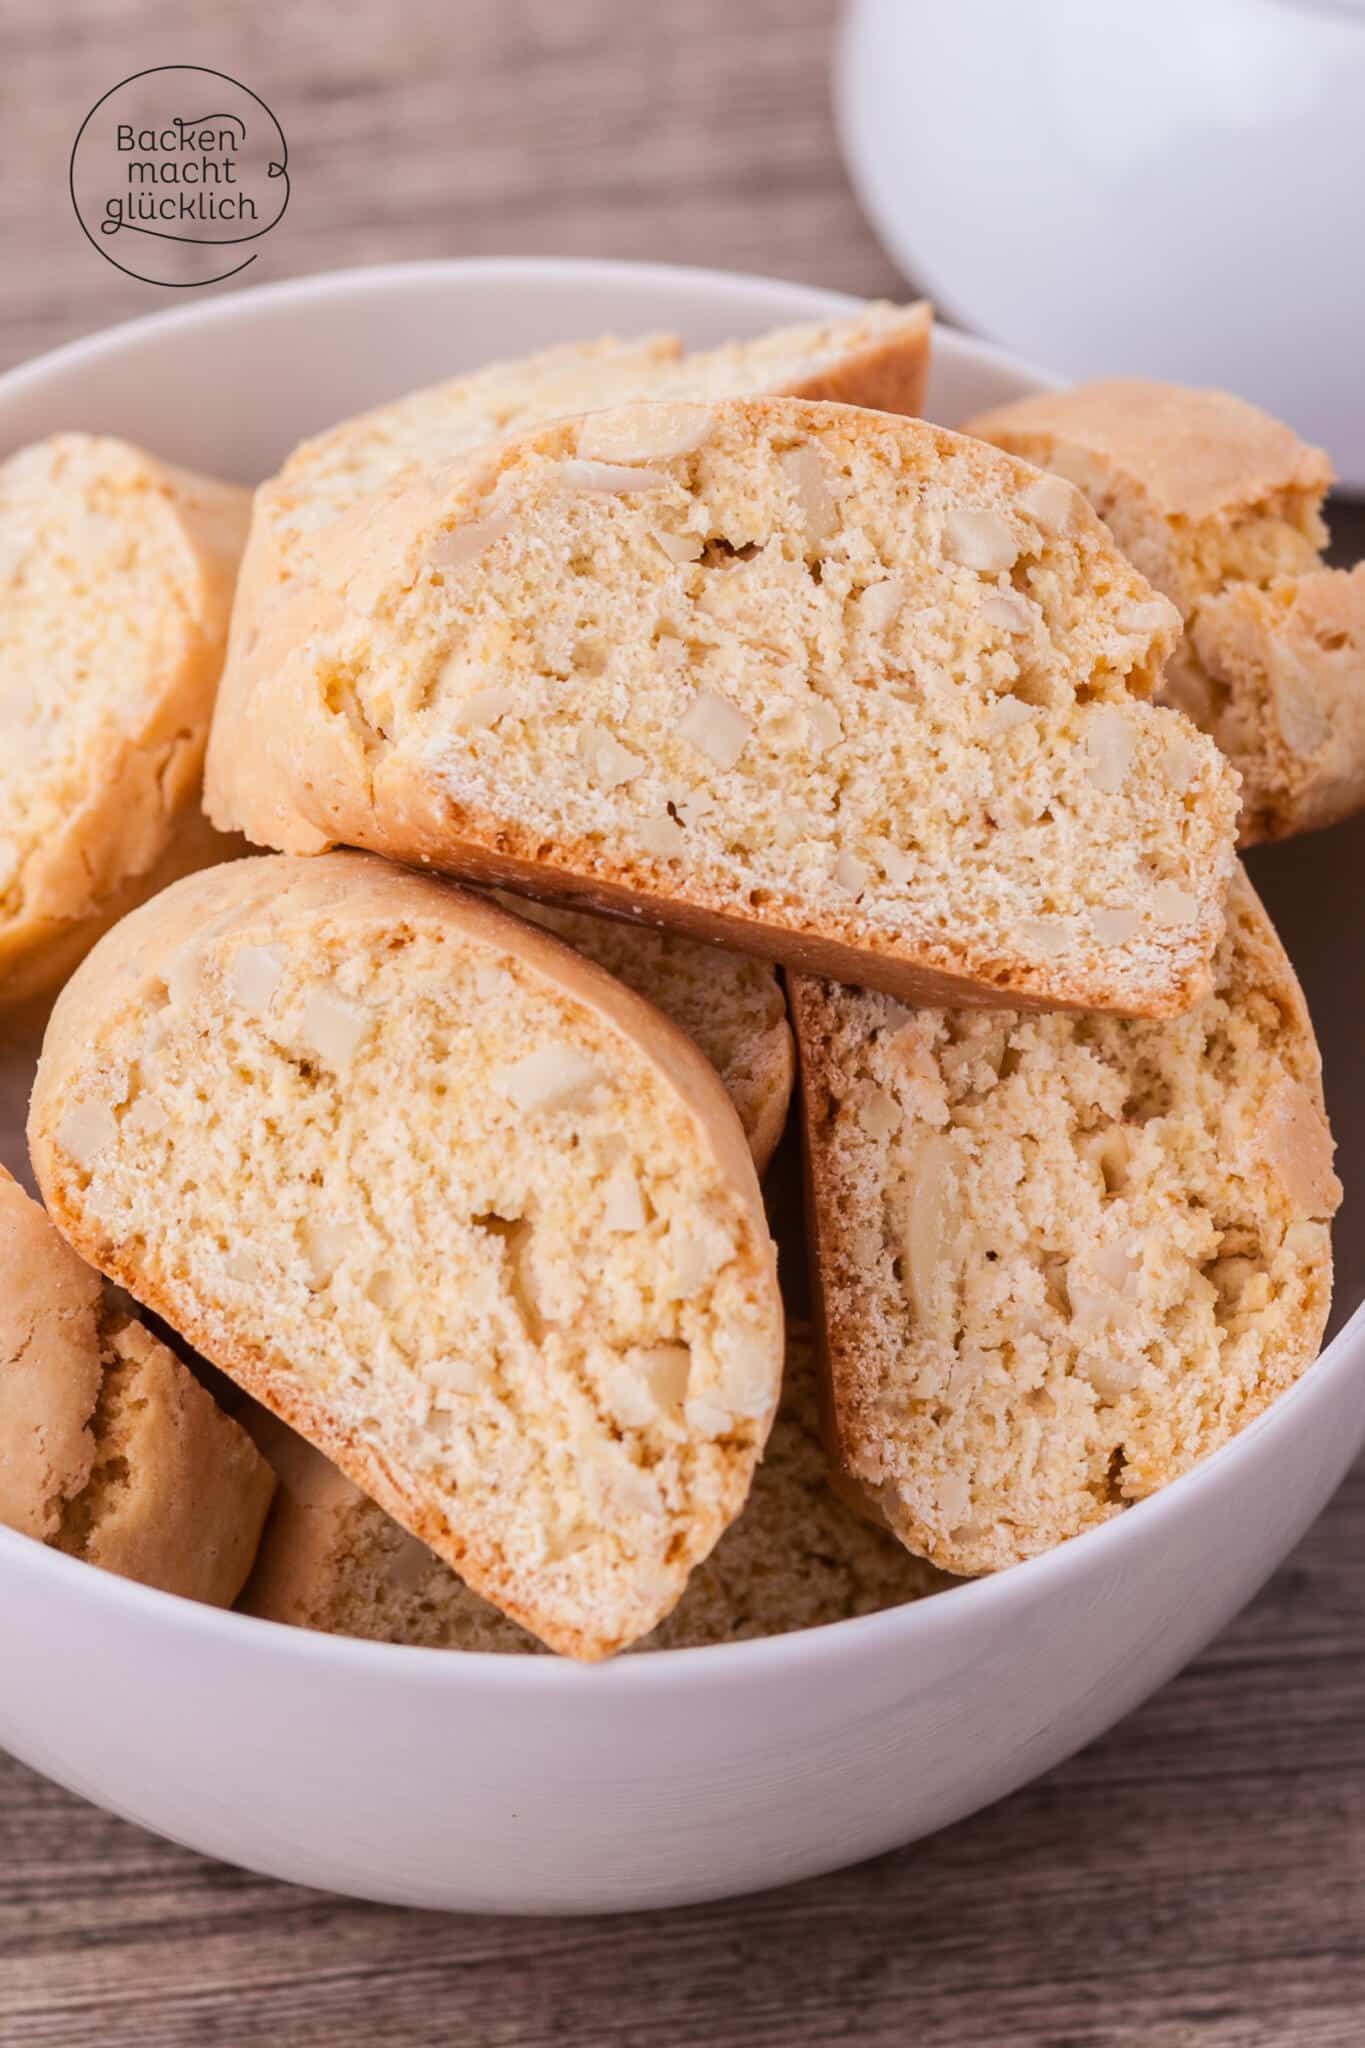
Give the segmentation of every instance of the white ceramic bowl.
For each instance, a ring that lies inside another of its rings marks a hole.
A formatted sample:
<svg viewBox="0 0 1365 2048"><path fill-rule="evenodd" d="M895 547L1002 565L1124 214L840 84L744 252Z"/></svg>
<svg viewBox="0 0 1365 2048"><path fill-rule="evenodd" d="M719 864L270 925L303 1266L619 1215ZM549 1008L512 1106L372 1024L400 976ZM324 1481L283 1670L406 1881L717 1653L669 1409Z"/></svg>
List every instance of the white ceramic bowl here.
<svg viewBox="0 0 1365 2048"><path fill-rule="evenodd" d="M1357 1315L1299 1387L1227 1449L1158 1497L1045 1558L912 1607L781 1639L628 1658L603 1667L400 1648L310 1635L146 1591L0 1529L0 1740L24 1761L95 1801L187 1845L270 1874L371 1899L459 1909L572 1912L669 1905L763 1887L846 1864L942 1827L1012 1790L1100 1733L1178 1669L1249 1598L1319 1512L1365 1437L1365 1325ZM694 344L823 313L842 302L797 286L664 268L514 261L404 267L325 277L214 300L95 337L0 379L0 449L63 426L116 430L184 462L250 479L268 470L295 439L346 412L484 359L595 331L677 327ZM1365 843L1348 832L1293 848L1281 915L1306 934L1311 981L1345 1049L1361 998L1358 964L1335 960L1330 881ZM931 408L947 422L1041 381L990 348L939 336ZM1352 1308L1360 1294L1357 1258L1347 1279Z"/></svg>
<svg viewBox="0 0 1365 2048"><path fill-rule="evenodd" d="M981 0L852 0L841 42L836 89L841 139L853 179L883 243L954 318L1079 380L1122 373L1228 387L1290 421L1304 437L1327 444L1348 487L1365 493L1365 407L1361 402L1361 334L1365 319L1359 200L1365 185L1365 0Z"/></svg>

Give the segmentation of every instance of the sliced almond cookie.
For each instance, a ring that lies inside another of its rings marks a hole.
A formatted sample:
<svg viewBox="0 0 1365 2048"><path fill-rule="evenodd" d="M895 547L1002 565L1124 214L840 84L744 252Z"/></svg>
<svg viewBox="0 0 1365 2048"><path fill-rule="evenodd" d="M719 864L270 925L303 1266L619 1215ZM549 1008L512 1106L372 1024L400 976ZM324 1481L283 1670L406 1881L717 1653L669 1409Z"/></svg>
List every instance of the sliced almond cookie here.
<svg viewBox="0 0 1365 2048"><path fill-rule="evenodd" d="M245 1433L223 1413L173 1353L109 1296L99 1275L63 1241L40 1207L0 1168L0 1524L143 1584L223 1607L233 1604L251 1567L274 1487L273 1473Z"/></svg>
<svg viewBox="0 0 1365 2048"><path fill-rule="evenodd" d="M588 1659L608 1654L653 1629L743 1504L778 1398L783 1340L773 1252L745 1134L718 1078L695 1044L650 1005L543 931L439 882L351 854L316 860L256 859L179 883L107 936L59 998L43 1049L29 1126L35 1168L54 1218L78 1249L158 1311L206 1357L303 1434L485 1596L559 1650Z"/></svg>
<svg viewBox="0 0 1365 2048"><path fill-rule="evenodd" d="M1181 608L1188 635L1168 667L1162 699L1178 705L1219 742L1242 776L1241 842L1245 845L1331 824L1365 804L1365 573L1323 568L1320 555L1328 540L1320 506L1333 477L1328 458L1279 421L1224 392L1119 379L1026 398L975 419L967 430L1070 480L1084 491L1135 565Z"/></svg>
<svg viewBox="0 0 1365 2048"><path fill-rule="evenodd" d="M634 406L558 423L471 466L414 481L333 528L313 587L280 618L255 726L236 741L261 786L276 786L313 835L513 887L635 913L764 956L915 998L1176 1013L1206 992L1232 854L1236 780L1216 748L1182 717L1147 703L1179 628L1178 614L1126 562L1078 492L959 435L863 408L772 399Z"/></svg>
<svg viewBox="0 0 1365 2048"><path fill-rule="evenodd" d="M309 579L317 547L333 521L404 473L438 468L484 444L526 432L548 419L645 396L692 399L775 391L916 414L924 398L932 324L930 308L922 302L908 307L869 303L842 319L797 325L685 357L675 336L568 344L484 369L405 396L304 442L257 494L234 613L218 728L211 743L207 779L208 809L225 830L241 830L260 843L310 852L304 821L279 808L278 794L259 784L232 735L248 717L255 682L270 651L260 640L274 605ZM282 817L292 837L281 837Z"/></svg>
<svg viewBox="0 0 1365 2048"><path fill-rule="evenodd" d="M820 1430L815 1365L808 1334L798 1329L789 1338L781 1404L745 1510L694 1574L679 1604L637 1649L685 1648L787 1633L900 1605L946 1588L952 1582L843 1503L830 1488ZM304 1440L262 1410L255 1410L247 1425L278 1474L281 1489L241 1608L258 1616L333 1633L455 1650L533 1652L543 1646L469 1589L433 1552L407 1533Z"/></svg>
<svg viewBox="0 0 1365 2048"><path fill-rule="evenodd" d="M57 984L103 928L174 873L227 854L224 842L210 834L198 808L204 753L250 501L245 490L169 468L120 440L66 433L25 449L0 466L0 1004L12 1005Z"/></svg>
<svg viewBox="0 0 1365 2048"><path fill-rule="evenodd" d="M909 1547L948 1571L979 1574L1036 1554L1103 1521L1177 1476L1245 1426L1314 1361L1327 1318L1331 1285L1330 1219L1340 1200L1312 1027L1291 967L1248 882L1236 881L1213 995L1174 1023L906 1010L882 997L800 978L793 986L820 1285L838 1452L846 1475Z"/></svg>

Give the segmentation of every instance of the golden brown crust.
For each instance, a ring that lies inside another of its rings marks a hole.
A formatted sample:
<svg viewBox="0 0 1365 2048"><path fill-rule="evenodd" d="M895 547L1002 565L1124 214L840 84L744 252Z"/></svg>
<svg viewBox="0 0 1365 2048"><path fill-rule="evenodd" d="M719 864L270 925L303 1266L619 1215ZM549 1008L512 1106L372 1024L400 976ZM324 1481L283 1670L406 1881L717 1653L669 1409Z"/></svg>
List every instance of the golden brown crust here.
<svg viewBox="0 0 1365 2048"><path fill-rule="evenodd" d="M922 414L930 360L933 318L927 303L908 308L903 322L849 350L839 361L810 376L801 377L783 385L781 394L808 400L852 404L891 413L917 417Z"/></svg>
<svg viewBox="0 0 1365 2048"><path fill-rule="evenodd" d="M54 1539L60 1528L64 1503L83 1489L89 1479L94 1447L88 1428L103 1377L97 1328L102 1294L100 1277L63 1242L40 1207L0 1167L0 1522L44 1542Z"/></svg>
<svg viewBox="0 0 1365 2048"><path fill-rule="evenodd" d="M59 1547L95 1565L150 1586L213 1605L232 1606L250 1573L275 1486L272 1470L237 1423L221 1411L180 1360L136 1321L112 1322L106 1330L107 1363L95 1418L97 1441L94 1465L85 1497L74 1503L57 1540Z"/></svg>
<svg viewBox="0 0 1365 2048"><path fill-rule="evenodd" d="M841 933L832 914L829 929L820 934L799 923L796 908L769 901L761 926L733 911L722 892L690 879L688 900L679 893L666 900L669 927L697 939L776 962L789 972L878 988L916 1006L997 1007L1082 1010L1095 1007L1098 999L1087 990L1021 985L1025 972L1007 958L960 974L895 955L895 936L857 929L851 915ZM598 847L569 839L550 845L492 815L464 812L459 837L435 794L424 813L416 793L409 795L400 819L362 819L346 791L337 793L335 815L344 807L354 818L354 831L340 831L325 844L357 843L363 833L368 851L485 886L512 890L603 913L652 921L659 913L660 899L643 875L637 884L594 870L604 863ZM1182 1014L1207 991L1208 971L1190 973L1159 1007L1130 1008L1115 993L1103 1005L1119 1014ZM318 754L334 735L321 733Z"/></svg>

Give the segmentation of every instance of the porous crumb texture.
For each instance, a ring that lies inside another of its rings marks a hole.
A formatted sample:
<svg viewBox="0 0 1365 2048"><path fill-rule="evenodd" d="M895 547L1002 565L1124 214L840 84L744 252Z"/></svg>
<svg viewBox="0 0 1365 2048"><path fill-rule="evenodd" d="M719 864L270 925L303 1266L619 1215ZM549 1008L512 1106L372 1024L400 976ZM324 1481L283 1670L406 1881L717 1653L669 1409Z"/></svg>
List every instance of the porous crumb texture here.
<svg viewBox="0 0 1365 2048"><path fill-rule="evenodd" d="M68 433L25 449L0 466L0 723L6 756L0 795L0 1001L16 1002L55 982L105 923L131 903L133 885L156 870L185 819L198 820L198 793L214 693L222 663L233 583L251 501L244 490L170 469L120 441Z"/></svg>
<svg viewBox="0 0 1365 2048"><path fill-rule="evenodd" d="M349 854L313 861L252 860L189 879L145 908L93 954L60 998L40 1064L30 1128L35 1169L62 1230L217 1364L317 1444L486 1595L561 1650L601 1656L653 1628L742 1504L778 1399L782 1315L756 1177L735 1111L702 1054L657 1012L544 933L440 883Z"/></svg>
<svg viewBox="0 0 1365 2048"><path fill-rule="evenodd" d="M1161 699L1182 709L1215 739L1242 776L1241 841L1244 845L1336 822L1365 803L1365 587L1360 574L1323 568L1320 555L1328 537L1320 506L1333 477L1327 457L1273 418L1227 393L1119 379L1026 398L973 421L968 430L1073 482L1084 491L1131 561L1182 610L1188 633L1168 666Z"/></svg>
<svg viewBox="0 0 1365 2048"><path fill-rule="evenodd" d="M439 468L479 447L525 433L546 420L639 397L706 398L771 391L865 404L896 412L918 412L926 383L932 321L927 303L904 308L873 303L842 320L787 327L752 340L684 356L676 335L599 340L555 347L417 391L305 441L257 494L236 600L218 718L210 747L206 788L208 808L221 827L300 852L319 851L323 842L261 780L233 743L247 716L256 679L273 657L262 636L280 599L310 577L317 548L334 521L401 476Z"/></svg>
<svg viewBox="0 0 1365 2048"><path fill-rule="evenodd" d="M243 1431L221 1412L176 1357L108 1296L99 1275L63 1242L41 1209L6 1174L0 1180L0 1498L0 1522L101 1567L148 1585L218 1605L231 1605L250 1571L274 1487L271 1469Z"/></svg>
<svg viewBox="0 0 1365 2048"><path fill-rule="evenodd" d="M1313 1362L1329 1312L1331 1216L1340 1200L1311 1024L1287 959L1248 883L1236 881L1213 995L1177 1022L908 1011L882 997L803 979L792 985L837 1439L844 1469L909 1547L947 1570L978 1574L1033 1555L1100 1522L1174 1478L1241 1429Z"/></svg>
<svg viewBox="0 0 1365 2048"><path fill-rule="evenodd" d="M781 1404L744 1512L694 1574L679 1605L637 1649L685 1648L787 1633L903 1604L946 1587L952 1582L844 1505L830 1489L820 1435L815 1364L805 1333L791 1333ZM424 1545L407 1533L298 1436L260 1414L250 1426L280 1475L280 1493L241 1606L251 1613L328 1632L452 1650L534 1652L543 1646L474 1593Z"/></svg>
<svg viewBox="0 0 1365 2048"><path fill-rule="evenodd" d="M1078 493L958 435L867 410L781 399L629 406L553 426L472 468L414 482L332 532L325 575L283 624L248 746L319 835L403 858L653 916L763 954L920 998L1061 1003L1155 1013L1180 1010L1205 991L1231 858L1236 778L1185 718L1146 703L1178 631L1178 616L1121 557Z"/></svg>
<svg viewBox="0 0 1365 2048"><path fill-rule="evenodd" d="M794 1047L779 975L769 963L674 933L497 892L499 906L539 924L656 1005L696 1042L718 1073L738 1113L760 1174L766 1169L784 1130L795 1076Z"/></svg>

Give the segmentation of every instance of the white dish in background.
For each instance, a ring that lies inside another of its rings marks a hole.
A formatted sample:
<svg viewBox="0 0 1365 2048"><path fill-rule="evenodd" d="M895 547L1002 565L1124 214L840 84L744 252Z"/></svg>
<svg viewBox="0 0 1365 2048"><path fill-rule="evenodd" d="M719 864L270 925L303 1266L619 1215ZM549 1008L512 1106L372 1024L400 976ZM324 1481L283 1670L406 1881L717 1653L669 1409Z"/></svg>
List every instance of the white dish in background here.
<svg viewBox="0 0 1365 2048"><path fill-rule="evenodd" d="M1049 1556L915 1606L776 1640L626 1658L605 1666L409 1649L335 1639L219 1612L137 1587L0 1529L0 1741L24 1761L100 1804L192 1847L284 1878L377 1900L470 1910L561 1912L672 1905L780 1883L858 1860L943 1826L1018 1787L1109 1727L1192 1656L1262 1584L1332 1493L1365 1437L1365 1316L1356 1314L1303 1382L1233 1444L1150 1502ZM359 271L224 297L94 337L0 379L0 450L64 426L121 432L180 462L249 479L268 470L300 435L348 412L485 359L580 335L676 326L693 345L829 313L845 301L801 287L711 273L609 264L503 261ZM1365 1099L1352 1074L1365 960L1340 954L1342 870L1365 868L1365 831L1349 828L1264 855L1258 874L1307 983L1329 1056L1329 1096L1342 1140L1348 1233L1365 1171ZM989 346L939 335L930 409L948 423L1043 382ZM1362 1254L1340 1229L1339 1323L1362 1295Z"/></svg>
<svg viewBox="0 0 1365 2048"><path fill-rule="evenodd" d="M1362 390L1365 278L1360 214L1365 172L1365 0L1147 0L1139 7L1080 0L852 0L842 36L836 93L842 144L854 182L884 246L949 316L1078 380L1123 373L1225 387L1259 403L1332 452L1346 486L1365 492L1365 395Z"/></svg>

